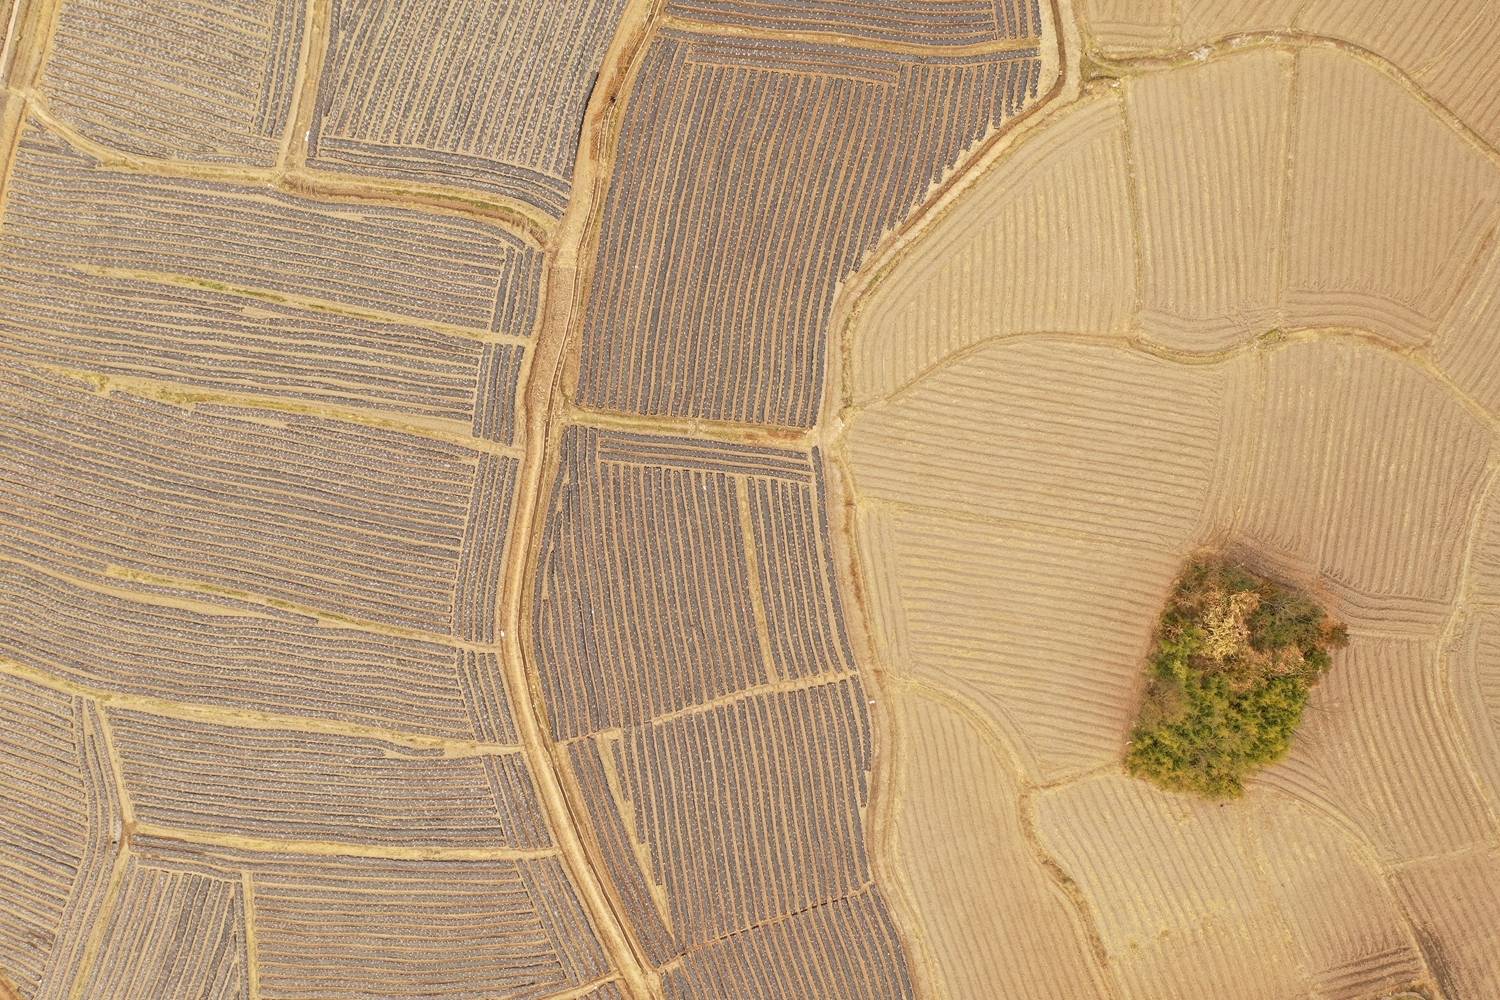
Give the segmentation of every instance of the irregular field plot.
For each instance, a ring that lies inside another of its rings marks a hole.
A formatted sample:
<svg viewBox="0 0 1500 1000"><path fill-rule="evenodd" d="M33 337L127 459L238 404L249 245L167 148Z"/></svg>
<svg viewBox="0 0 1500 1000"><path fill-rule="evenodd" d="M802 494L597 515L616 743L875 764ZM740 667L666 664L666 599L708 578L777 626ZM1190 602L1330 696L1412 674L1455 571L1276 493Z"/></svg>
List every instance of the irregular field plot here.
<svg viewBox="0 0 1500 1000"><path fill-rule="evenodd" d="M578 400L586 406L615 411L808 426L815 420L823 378L826 326L834 287L969 147L1036 97L1042 87L1039 48L988 55L916 57L787 41L713 39L664 30L647 54L633 93L606 211L580 362Z"/></svg>
<svg viewBox="0 0 1500 1000"><path fill-rule="evenodd" d="M310 163L330 169L496 191L559 217L567 204L578 139L578 128L591 87L625 5L623 0L523 0L511 3L470 3L465 0L379 0L333 0L330 34L308 153Z"/></svg>
<svg viewBox="0 0 1500 1000"><path fill-rule="evenodd" d="M533 621L538 660L556 731L562 738L633 723L772 681L853 670L822 512L821 470L817 454L572 428L567 434L533 593Z"/></svg>
<svg viewBox="0 0 1500 1000"><path fill-rule="evenodd" d="M891 751L897 770L893 851L919 913L931 914L942 923L929 924L926 940L933 975L953 996L974 997L996 994L1017 1000L1043 1000L1060 997L1088 1000L1108 998L1106 981L1083 935L1083 924L1061 885L1041 866L1027 841L1019 804L1020 778L1004 749L986 741L984 731L951 705L913 692L899 696L898 746ZM971 831L973 836L955 837L955 830Z"/></svg>
<svg viewBox="0 0 1500 1000"><path fill-rule="evenodd" d="M1328 47L1287 45L1218 54L1168 70L1134 72L1070 105L1000 158L908 247L872 266L880 276L853 304L838 453L853 477L855 534L877 660L972 707L988 738L1020 765L1018 800L1034 794L1043 853L1076 882L1110 960L1105 973L1126 997L1375 997L1422 980L1461 996L1500 973L1479 943L1500 934L1490 909L1461 898L1407 922L1408 899L1442 899L1425 859L1481 855L1497 834L1500 761L1489 606L1500 592L1497 518L1477 520L1493 479L1493 278L1500 174L1487 156L1380 68ZM1151 625L1182 558L1199 547L1227 548L1260 571L1309 589L1356 637L1312 702L1289 757L1254 781L1244 808L1214 813L1120 778L1087 775L1119 764ZM959 809L977 800L956 775L906 790L910 800L953 803L954 843L898 847L893 859L913 887L996 823L993 811L965 826ZM909 892L908 931L955 949L967 923L964 892ZM1165 45L1176 29L1100 3L1093 13L1136 25L1140 46ZM913 745L951 727L937 720L911 723ZM948 974L955 996L985 995Z"/></svg>
<svg viewBox="0 0 1500 1000"><path fill-rule="evenodd" d="M1133 779L1108 775L1038 796L1036 823L1042 845L1078 883L1093 907L1099 932L1118 967L1117 977L1127 997L1187 999L1209 996L1260 1000L1267 997L1375 997L1421 976L1422 958L1386 885L1364 863L1354 842L1343 838L1328 825L1276 800L1246 802L1243 809L1229 809L1179 796L1169 797Z"/></svg>
<svg viewBox="0 0 1500 1000"><path fill-rule="evenodd" d="M529 335L535 319L542 257L535 249L493 227L405 210L317 202L250 187L202 181L168 180L104 169L41 128L24 132L10 179L0 246L0 327L13 354L31 361L123 377L166 380L199 389L373 410L446 425L498 441L509 441L522 352L517 335Z"/></svg>
<svg viewBox="0 0 1500 1000"><path fill-rule="evenodd" d="M7 765L0 769L0 892L8 902L0 911L0 945L5 975L29 996L64 996L86 945L91 924L100 910L122 833L120 809L98 711L83 700L0 674L0 753Z"/></svg>
<svg viewBox="0 0 1500 1000"><path fill-rule="evenodd" d="M1217 0L1186 0L1171 7L1151 0L1084 0L1078 5L1091 41L1110 57L1166 50L1186 51L1234 34L1278 31L1332 38L1358 46L1395 65L1490 143L1500 137L1500 98L1493 82L1500 65L1500 22L1487 0L1255 0L1227 3ZM1344 120L1379 123L1352 113Z"/></svg>
<svg viewBox="0 0 1500 1000"><path fill-rule="evenodd" d="M293 104L307 7L303 0L239 0L229 4L192 0L62 0L39 88L50 111L92 140L127 153L158 157L268 165L277 160Z"/></svg>
<svg viewBox="0 0 1500 1000"><path fill-rule="evenodd" d="M763 952L801 956L778 967L775 990L828 982L852 997L888 982L906 996L906 973L890 946L894 933L868 868L862 840L870 749L869 724L833 581L819 453L574 427L568 430L550 500L531 612L534 646L553 727L569 744L569 775L588 811L590 828L610 879L650 960L659 966L682 962L670 979L670 995L757 995L741 963ZM823 957L799 936L816 934L832 955ZM859 955L859 972L843 967Z"/></svg>

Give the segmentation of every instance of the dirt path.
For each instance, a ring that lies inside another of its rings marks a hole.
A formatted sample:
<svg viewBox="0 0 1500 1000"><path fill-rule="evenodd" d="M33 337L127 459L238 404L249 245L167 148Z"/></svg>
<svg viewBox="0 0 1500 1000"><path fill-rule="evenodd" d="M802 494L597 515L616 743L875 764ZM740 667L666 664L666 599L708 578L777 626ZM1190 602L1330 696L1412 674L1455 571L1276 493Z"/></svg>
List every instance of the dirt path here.
<svg viewBox="0 0 1500 1000"><path fill-rule="evenodd" d="M541 507L563 422L559 418L565 406L561 390L568 346L581 332L583 308L624 105L637 55L644 49L658 17L663 0L635 0L627 8L595 84L583 121L569 206L548 244L542 323L534 345L523 401L525 450L513 513L503 582L499 626L511 704L544 810L562 855L611 963L620 973L625 992L635 1000L651 1000L661 996L661 985L600 872L602 868L585 836L581 807L572 800L564 783L563 751L550 740L539 682L525 641L528 606L526 600L536 540L541 528Z"/></svg>

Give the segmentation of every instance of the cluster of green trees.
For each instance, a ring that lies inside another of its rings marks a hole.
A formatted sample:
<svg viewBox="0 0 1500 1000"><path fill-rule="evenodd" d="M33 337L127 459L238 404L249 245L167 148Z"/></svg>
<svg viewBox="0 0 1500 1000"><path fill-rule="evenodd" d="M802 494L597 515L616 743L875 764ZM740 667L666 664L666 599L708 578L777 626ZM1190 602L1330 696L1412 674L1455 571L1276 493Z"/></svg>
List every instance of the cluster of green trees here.
<svg viewBox="0 0 1500 1000"><path fill-rule="evenodd" d="M1286 754L1303 713L1310 689L1331 665L1330 652L1348 642L1346 630L1306 594L1263 578L1223 558L1194 559L1180 576L1161 618L1149 664L1150 684L1125 757L1128 771L1169 789L1218 798L1239 796L1247 773Z"/></svg>

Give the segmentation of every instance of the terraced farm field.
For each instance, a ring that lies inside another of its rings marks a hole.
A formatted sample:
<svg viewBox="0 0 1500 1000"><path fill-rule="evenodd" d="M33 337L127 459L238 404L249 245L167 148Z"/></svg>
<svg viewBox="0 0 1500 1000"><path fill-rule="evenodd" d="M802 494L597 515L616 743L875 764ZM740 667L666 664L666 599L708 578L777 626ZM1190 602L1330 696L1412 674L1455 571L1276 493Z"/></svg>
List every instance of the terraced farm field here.
<svg viewBox="0 0 1500 1000"><path fill-rule="evenodd" d="M1500 996L1500 239L1500 12L1487 3L1057 0L0 0L0 1000L1205 1000L1485 1000ZM1160 609L1186 557L1211 549L1315 596L1349 631L1288 752L1229 802L1202 802L1128 777L1122 765Z"/></svg>

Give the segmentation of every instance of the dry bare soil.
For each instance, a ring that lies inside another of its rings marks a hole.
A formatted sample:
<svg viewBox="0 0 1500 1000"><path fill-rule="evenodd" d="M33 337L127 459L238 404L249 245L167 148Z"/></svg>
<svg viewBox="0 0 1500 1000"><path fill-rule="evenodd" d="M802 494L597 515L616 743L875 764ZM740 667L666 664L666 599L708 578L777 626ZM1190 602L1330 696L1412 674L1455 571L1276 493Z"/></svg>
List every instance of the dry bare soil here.
<svg viewBox="0 0 1500 1000"><path fill-rule="evenodd" d="M1500 335L1500 10L1489 0L1074 0L0 0L0 997L4 1000L755 1000L1276 998L1478 1000L1500 996ZM1317 694L1292 754L1225 806L1176 797L1124 777L1120 763L1153 621L1185 555L1219 547L1319 596L1353 636Z"/></svg>
<svg viewBox="0 0 1500 1000"><path fill-rule="evenodd" d="M1496 14L1487 4L1156 4L1084 2L1073 91L1029 119L868 264L843 297L825 439L842 469L874 666L888 701L890 784L874 838L919 979L940 996L1381 998L1407 989L1453 998L1500 996L1500 667L1493 632L1500 181L1494 111ZM1350 627L1352 641L1318 690L1291 753L1230 804L1193 801L1123 777L1119 768L1156 616L1186 555L1221 548L1319 595Z"/></svg>

